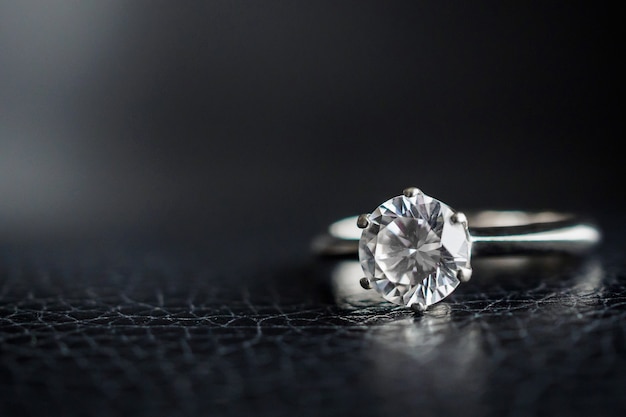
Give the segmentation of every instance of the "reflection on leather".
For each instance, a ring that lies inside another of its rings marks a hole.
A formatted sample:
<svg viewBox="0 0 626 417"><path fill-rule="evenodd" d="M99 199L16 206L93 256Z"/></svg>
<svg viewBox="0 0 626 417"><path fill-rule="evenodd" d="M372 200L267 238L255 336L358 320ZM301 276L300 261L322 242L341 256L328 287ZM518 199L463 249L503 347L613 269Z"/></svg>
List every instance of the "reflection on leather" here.
<svg viewBox="0 0 626 417"><path fill-rule="evenodd" d="M626 346L622 332L626 316L626 288L619 267L592 259L583 264L526 265L518 258L490 268L477 264L474 278L443 303L418 316L405 308L389 306L359 287L360 267L355 263L325 264L304 260L291 266L262 268L245 265L229 274L213 271L206 262L193 263L173 256L135 256L126 261L106 259L89 261L89 256L21 256L4 253L0 268L0 414L98 415L150 415L154 416L204 414L241 415L316 415L320 408L333 410L333 414L388 415L410 411L423 415L523 415L554 412L565 415L607 414L621 408L621 389L626 383Z"/></svg>

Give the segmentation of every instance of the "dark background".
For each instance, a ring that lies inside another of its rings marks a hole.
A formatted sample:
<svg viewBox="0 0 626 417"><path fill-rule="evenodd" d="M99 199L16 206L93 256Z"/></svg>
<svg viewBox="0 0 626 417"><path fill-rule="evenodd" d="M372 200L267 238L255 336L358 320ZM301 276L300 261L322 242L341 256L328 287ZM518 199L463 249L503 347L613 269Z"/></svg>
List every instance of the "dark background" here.
<svg viewBox="0 0 626 417"><path fill-rule="evenodd" d="M229 414L381 414L406 411L427 415L460 411L470 415L621 414L625 371L623 249L623 155L616 149L623 136L622 25L619 12L606 3L552 2L501 3L297 2L2 2L0 9L0 414L152 415ZM488 281L451 298L447 314L418 317L386 305L345 305L308 251L311 238L335 218L370 210L411 184L457 208L548 208L586 212L596 217L605 231L604 249L591 266L527 270L513 276L506 286ZM593 271L594 285L580 279L581 271ZM394 358L388 365L376 355L390 355ZM470 347L475 354L459 359Z"/></svg>

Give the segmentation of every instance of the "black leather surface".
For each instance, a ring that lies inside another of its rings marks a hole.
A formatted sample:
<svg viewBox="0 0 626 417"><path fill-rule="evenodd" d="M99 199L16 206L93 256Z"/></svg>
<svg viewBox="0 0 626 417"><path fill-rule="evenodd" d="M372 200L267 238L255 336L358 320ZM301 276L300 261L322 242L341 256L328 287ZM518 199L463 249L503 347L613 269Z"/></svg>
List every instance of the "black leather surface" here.
<svg viewBox="0 0 626 417"><path fill-rule="evenodd" d="M475 263L475 280L461 287L449 300L420 316L379 302L358 286L359 266L352 260L327 261L311 258L296 245L290 260L263 267L247 263L244 259L227 271L212 267L203 257L166 249L150 250L140 247L107 249L73 245L50 247L3 247L0 268L0 415L172 416L211 415L491 415L495 416L554 415L622 415L626 409L623 388L626 384L626 281L619 248L610 240L608 254L579 261L546 259L533 263L517 259Z"/></svg>

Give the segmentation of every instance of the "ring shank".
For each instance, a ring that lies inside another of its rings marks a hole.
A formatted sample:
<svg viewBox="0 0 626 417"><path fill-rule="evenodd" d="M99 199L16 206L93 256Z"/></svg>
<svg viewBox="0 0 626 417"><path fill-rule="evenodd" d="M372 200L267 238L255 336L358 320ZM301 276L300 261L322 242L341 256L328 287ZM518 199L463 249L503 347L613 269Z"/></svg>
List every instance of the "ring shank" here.
<svg viewBox="0 0 626 417"><path fill-rule="evenodd" d="M466 213L472 244L472 256L511 255L545 253L561 253L578 254L586 252L598 243L601 237L599 229L590 221L575 215L548 211L535 212L517 211L496 211L491 210ZM357 216L346 218L331 224L327 234L317 237L313 243L313 252L322 255L348 255L357 253L361 230L356 226Z"/></svg>

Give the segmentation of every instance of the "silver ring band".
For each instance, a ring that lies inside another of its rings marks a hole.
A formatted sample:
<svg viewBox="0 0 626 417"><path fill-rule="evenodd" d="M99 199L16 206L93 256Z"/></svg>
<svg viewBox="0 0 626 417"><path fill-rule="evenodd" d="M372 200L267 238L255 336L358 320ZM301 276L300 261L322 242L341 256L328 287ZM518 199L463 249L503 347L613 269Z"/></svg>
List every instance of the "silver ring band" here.
<svg viewBox="0 0 626 417"><path fill-rule="evenodd" d="M546 211L538 212L516 211L500 211L488 210L471 213L466 212L469 225L469 232L472 245L472 256L510 255L548 253L559 253L578 254L586 252L600 241L600 232L593 222L576 215ZM321 255L349 255L357 253L361 231L357 226L357 216L353 216L338 221L330 225L327 232L313 240L312 248L315 253Z"/></svg>

